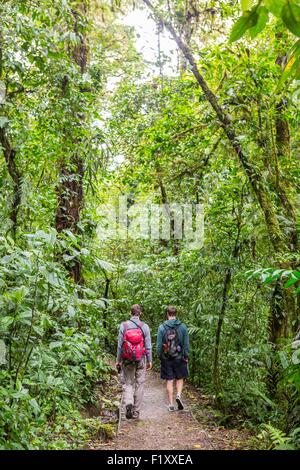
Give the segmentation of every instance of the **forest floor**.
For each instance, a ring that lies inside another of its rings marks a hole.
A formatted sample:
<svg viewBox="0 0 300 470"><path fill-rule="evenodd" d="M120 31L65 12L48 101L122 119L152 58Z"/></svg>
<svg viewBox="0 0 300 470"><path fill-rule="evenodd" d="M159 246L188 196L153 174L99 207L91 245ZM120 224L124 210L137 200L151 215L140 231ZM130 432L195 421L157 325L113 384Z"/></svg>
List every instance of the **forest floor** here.
<svg viewBox="0 0 300 470"><path fill-rule="evenodd" d="M217 421L212 407L211 398L203 394L190 384L186 384L183 395L185 409L181 411L168 412L164 382L160 380L158 373L150 370L147 374L143 407L139 420L126 420L123 409L118 434L106 443L95 440L89 443L88 448L92 450L189 450L232 450L253 449L254 436L249 432L243 429L231 429L220 426Z"/></svg>

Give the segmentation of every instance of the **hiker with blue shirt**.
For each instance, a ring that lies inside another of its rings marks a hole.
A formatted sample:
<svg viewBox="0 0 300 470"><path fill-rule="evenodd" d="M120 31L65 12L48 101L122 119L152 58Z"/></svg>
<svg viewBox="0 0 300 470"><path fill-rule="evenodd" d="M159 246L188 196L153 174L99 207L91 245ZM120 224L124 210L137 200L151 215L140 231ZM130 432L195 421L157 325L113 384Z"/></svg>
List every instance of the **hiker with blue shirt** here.
<svg viewBox="0 0 300 470"><path fill-rule="evenodd" d="M188 374L189 340L188 331L186 325L176 318L177 309L173 306L169 306L167 309L167 320L159 326L157 337L157 355L160 359L161 363L161 379L166 380L166 385L168 400L168 409L170 412L175 411L174 400L173 402L174 384L175 379L176 391L176 401L178 406L178 410L183 410L184 406L181 397L184 381Z"/></svg>

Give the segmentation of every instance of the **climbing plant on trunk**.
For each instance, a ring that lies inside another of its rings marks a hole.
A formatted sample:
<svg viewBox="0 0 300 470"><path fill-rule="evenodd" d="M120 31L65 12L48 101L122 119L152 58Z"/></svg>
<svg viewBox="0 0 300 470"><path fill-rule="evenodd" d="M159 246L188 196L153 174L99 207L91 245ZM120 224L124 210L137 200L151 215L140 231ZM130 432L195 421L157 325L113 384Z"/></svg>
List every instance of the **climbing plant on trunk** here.
<svg viewBox="0 0 300 470"><path fill-rule="evenodd" d="M82 154L83 137L84 133L80 128L84 127L85 117L85 100L79 96L87 91L83 86L79 86L78 101L75 105L73 110L75 119L73 130L69 128L66 136L71 142L71 150L69 155L64 155L60 163L59 178L59 183L57 187L57 197L56 228L59 233L68 230L75 234L78 232L78 225L83 204L84 158ZM87 36L88 18L88 2L84 0L77 1L71 11L72 14L73 28L76 43L68 46L70 57L78 69L78 73L83 77L87 70L88 56L88 40ZM66 264L75 282L79 284L83 282L81 263L79 259L74 258L71 264ZM71 85L67 76L64 76L62 83L62 97L64 98L68 92L72 94Z"/></svg>

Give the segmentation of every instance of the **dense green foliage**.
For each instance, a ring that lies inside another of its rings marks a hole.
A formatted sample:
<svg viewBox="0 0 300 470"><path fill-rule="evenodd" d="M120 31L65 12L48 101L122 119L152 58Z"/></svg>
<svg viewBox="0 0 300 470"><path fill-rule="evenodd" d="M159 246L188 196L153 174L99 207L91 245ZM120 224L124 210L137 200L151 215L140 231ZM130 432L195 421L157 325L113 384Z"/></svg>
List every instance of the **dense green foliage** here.
<svg viewBox="0 0 300 470"><path fill-rule="evenodd" d="M118 323L127 317L131 303L140 303L154 335L168 304L177 304L180 318L187 323L191 337L190 379L208 394L214 396L221 424L247 426L260 436L262 448L300 448L300 372L299 343L293 341L299 329L299 141L298 58L299 54L300 2L283 0L251 2L176 0L155 2L141 1L135 8L151 11L157 23L157 61L150 66L135 46L133 31L121 21L134 6L129 2L62 0L33 2L8 0L0 5L0 146L0 370L0 449L81 447L95 424L79 414L95 398L94 385L108 376L107 353L114 353ZM190 250L182 240L156 240L115 237L103 240L97 236L104 223L103 204L117 205L119 196L128 195L128 206L139 203L204 205L205 235L203 248ZM171 35L178 47L178 61L163 52L163 29Z"/></svg>

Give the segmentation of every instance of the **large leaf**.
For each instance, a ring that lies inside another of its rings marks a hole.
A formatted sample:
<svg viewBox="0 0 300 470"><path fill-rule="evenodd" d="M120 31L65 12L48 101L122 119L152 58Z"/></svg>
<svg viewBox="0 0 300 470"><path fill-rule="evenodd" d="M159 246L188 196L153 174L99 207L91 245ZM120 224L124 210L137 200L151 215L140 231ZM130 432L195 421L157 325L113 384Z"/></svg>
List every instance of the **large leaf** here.
<svg viewBox="0 0 300 470"><path fill-rule="evenodd" d="M267 23L269 18L269 14L268 10L264 7L259 7L257 10L257 12L259 16L258 20L255 26L251 28L250 29L249 31L252 38L255 38L265 27Z"/></svg>
<svg viewBox="0 0 300 470"><path fill-rule="evenodd" d="M251 9L253 2L253 0L241 0L241 7L243 11L247 11Z"/></svg>
<svg viewBox="0 0 300 470"><path fill-rule="evenodd" d="M287 63L283 71L279 84L279 86L283 84L288 78L292 76L296 79L295 74L297 70L299 64L300 46L300 40L298 40L293 46L289 53Z"/></svg>
<svg viewBox="0 0 300 470"><path fill-rule="evenodd" d="M236 41L242 37L247 30L255 26L257 23L259 16L257 12L257 7L255 7L250 11L248 11L244 12L243 16L239 18L239 19L235 24L232 29L230 36L230 42L232 42Z"/></svg>
<svg viewBox="0 0 300 470"><path fill-rule="evenodd" d="M115 266L112 264L106 261L100 259L96 257L95 256L95 261L97 265L105 271L109 272L113 272L115 270Z"/></svg>
<svg viewBox="0 0 300 470"><path fill-rule="evenodd" d="M6 364L6 346L3 340L0 340L0 365Z"/></svg>
<svg viewBox="0 0 300 470"><path fill-rule="evenodd" d="M288 1L288 2L282 9L281 17L287 28L297 36L300 37L300 6L298 5L293 1Z"/></svg>
<svg viewBox="0 0 300 470"><path fill-rule="evenodd" d="M29 400L29 403L31 406L35 415L38 416L36 415L40 414L40 410L41 411L39 406L35 398L31 398L33 399Z"/></svg>
<svg viewBox="0 0 300 470"><path fill-rule="evenodd" d="M284 285L285 288L289 287L294 284L300 281L299 280L297 277L293 277L289 279Z"/></svg>
<svg viewBox="0 0 300 470"><path fill-rule="evenodd" d="M3 128L9 121L9 119L8 118L4 116L0 116L0 128Z"/></svg>
<svg viewBox="0 0 300 470"><path fill-rule="evenodd" d="M283 8L286 3L286 0L266 0L264 1L265 5L272 14L279 18L281 17L282 8Z"/></svg>
<svg viewBox="0 0 300 470"><path fill-rule="evenodd" d="M292 360L293 364L297 365L300 364L300 349L299 349L295 351L294 352L292 356Z"/></svg>
<svg viewBox="0 0 300 470"><path fill-rule="evenodd" d="M280 361L283 368L286 369L289 365L289 363L287 357L285 353L281 351L279 354Z"/></svg>

